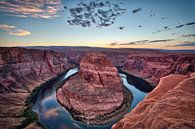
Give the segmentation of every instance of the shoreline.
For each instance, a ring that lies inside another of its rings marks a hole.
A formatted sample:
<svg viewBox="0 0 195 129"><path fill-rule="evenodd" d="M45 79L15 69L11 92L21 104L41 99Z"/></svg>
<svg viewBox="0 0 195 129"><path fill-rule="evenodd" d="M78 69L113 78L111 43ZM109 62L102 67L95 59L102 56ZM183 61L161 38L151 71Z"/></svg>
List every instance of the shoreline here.
<svg viewBox="0 0 195 129"><path fill-rule="evenodd" d="M19 129L24 128L31 124L32 123L36 123L38 127L46 128L39 122L38 121L38 113L34 112L32 109L32 107L36 99L38 94L37 93L42 89L47 87L49 83L50 84L55 83L60 83L57 85L61 85L63 82L64 81L59 81L62 79L63 75L69 71L69 70L70 69L66 70L60 73L54 77L46 81L33 89L32 91L25 101L25 103L26 107L21 111L21 116L20 114L19 118L23 119L21 124L16 127L16 129Z"/></svg>
<svg viewBox="0 0 195 129"><path fill-rule="evenodd" d="M84 115L73 109L68 109L61 104L58 100L56 97L56 99L60 105L68 111L71 115L75 121L81 122L92 125L101 125L110 123L114 121L116 122L122 118L124 114L128 113L128 109L130 108L133 97L131 91L130 91L123 85L124 98L122 103L121 106L115 109L111 112L107 113L102 116L98 116L92 119L86 119ZM58 75L42 84L34 89L33 90L29 97L27 98L26 103L27 107L25 110L30 113L33 112L33 113L38 115L36 112L32 111L32 105L36 99L38 94L37 94L41 89L46 88L48 84L52 83L56 83L55 89L57 92L57 89L61 87L67 81L73 76L78 73L76 73L64 80L61 80L64 74L68 72L71 69L67 70ZM27 125L26 124L25 120L24 123L17 127L25 127L28 125L34 122L35 122L39 125L41 124L37 121L38 119L37 117L35 118L32 117L30 121L29 120ZM40 126L43 127L43 125ZM33 122L30 122L31 121Z"/></svg>
<svg viewBox="0 0 195 129"><path fill-rule="evenodd" d="M118 68L119 73L122 73L126 75L127 77L127 81L128 83L133 85L138 89L141 91L148 93L152 91L155 87L156 86L154 86L150 83L144 79L133 75L125 71L123 71L123 70Z"/></svg>

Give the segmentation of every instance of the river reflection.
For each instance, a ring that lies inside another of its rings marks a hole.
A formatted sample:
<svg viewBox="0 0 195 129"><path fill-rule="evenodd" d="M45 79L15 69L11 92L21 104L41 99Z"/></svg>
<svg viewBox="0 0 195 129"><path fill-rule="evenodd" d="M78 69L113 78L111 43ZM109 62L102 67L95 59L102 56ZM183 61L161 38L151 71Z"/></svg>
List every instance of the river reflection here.
<svg viewBox="0 0 195 129"><path fill-rule="evenodd" d="M103 125L88 125L84 123L77 121L74 120L71 116L69 112L59 104L56 98L56 89L57 85L53 84L51 84L48 86L43 88L38 92L36 100L33 106L33 111L38 113L39 115L39 119L38 121L45 127L49 129L110 129L113 124L117 122L118 121L114 121ZM145 96L146 94L127 82L126 75L121 73L118 75L120 75L123 81L123 84L132 92L133 98L132 104L130 108L127 113L131 111ZM63 76L63 80L78 72L78 68L74 68L70 70Z"/></svg>

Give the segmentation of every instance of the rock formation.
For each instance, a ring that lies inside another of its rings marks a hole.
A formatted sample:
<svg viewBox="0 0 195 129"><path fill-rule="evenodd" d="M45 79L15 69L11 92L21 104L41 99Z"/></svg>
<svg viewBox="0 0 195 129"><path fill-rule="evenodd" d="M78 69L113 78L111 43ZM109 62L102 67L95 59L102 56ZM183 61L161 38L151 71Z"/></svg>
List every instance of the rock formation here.
<svg viewBox="0 0 195 129"><path fill-rule="evenodd" d="M151 83L155 86L159 83L160 78L164 77L170 74L184 74L189 76L191 72L195 72L195 54L171 53L161 52L156 50L126 49L116 49L94 48L72 47L59 47L49 50L52 47L48 47L48 50L39 50L22 48L0 48L0 128L14 128L21 124L23 118L21 114L26 107L25 101L30 95L33 89L39 86L49 80L55 77L79 63L84 54L90 51L100 51L103 53L105 53L115 66L121 68L123 71L135 76L145 79ZM31 124L32 125L26 126L30 128L36 126L36 122ZM91 77L86 75L90 81Z"/></svg>
<svg viewBox="0 0 195 129"><path fill-rule="evenodd" d="M94 124L100 124L105 123L112 119L116 116L121 115L128 109L130 100L129 100L131 96L128 97L126 91L124 90L121 78L119 76L118 71L111 61L107 59L106 55L99 53L90 53L83 57L80 63L80 69L78 74L71 77L62 87L58 89L57 94L57 98L60 103L71 112L72 116L76 119L89 123Z"/></svg>
<svg viewBox="0 0 195 129"><path fill-rule="evenodd" d="M25 102L30 95L33 89L39 86L46 81L52 78L74 66L67 59L63 53L50 51L24 49L22 48L0 48L0 128L12 129L20 125L22 121L23 117L21 115L23 111L27 106ZM33 124L34 126L37 124Z"/></svg>
<svg viewBox="0 0 195 129"><path fill-rule="evenodd" d="M123 71L125 71L135 76L140 77L146 80L155 86L159 83L160 79L161 78L166 76L170 74L184 74L182 75L193 73L191 72L195 72L195 55L193 54L189 55L181 54L176 54L158 53L142 54L138 53L140 54L129 54L128 59L124 62L124 66L122 66Z"/></svg>
<svg viewBox="0 0 195 129"><path fill-rule="evenodd" d="M159 84L158 85L152 92L148 94L146 98L140 103L131 112L124 116L125 117L112 127L112 129L177 129L194 129L195 127L195 92L195 73L193 73L189 76L190 75L174 75L172 74L161 79Z"/></svg>

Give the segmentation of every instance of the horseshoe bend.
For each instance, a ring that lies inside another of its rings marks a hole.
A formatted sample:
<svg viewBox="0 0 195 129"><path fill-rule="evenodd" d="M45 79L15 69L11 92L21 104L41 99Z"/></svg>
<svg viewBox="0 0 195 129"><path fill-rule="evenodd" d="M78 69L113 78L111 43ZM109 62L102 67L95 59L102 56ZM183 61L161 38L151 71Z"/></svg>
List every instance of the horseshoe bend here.
<svg viewBox="0 0 195 129"><path fill-rule="evenodd" d="M193 129L195 125L194 109L195 105L194 87L195 81L194 77L195 67L195 54L191 53L176 53L162 52L157 50L123 49L91 48L63 47L63 51L56 48L52 50L47 48L41 47L41 51L36 48L8 48L2 47L0 50L0 122L0 128L11 129L15 128L36 129L55 127L57 129L87 128L94 129L148 129L171 128L182 128ZM75 73L73 68L79 68Z"/></svg>
<svg viewBox="0 0 195 129"><path fill-rule="evenodd" d="M101 124L106 123L112 120L116 119L126 113L129 107L132 98L131 94L123 85L122 81L120 77L117 69L111 61L107 58L105 54L99 53L88 53L81 59L79 73L73 76L67 81L65 83L62 87L57 90L57 99L64 107L68 109L74 118L90 124Z"/></svg>

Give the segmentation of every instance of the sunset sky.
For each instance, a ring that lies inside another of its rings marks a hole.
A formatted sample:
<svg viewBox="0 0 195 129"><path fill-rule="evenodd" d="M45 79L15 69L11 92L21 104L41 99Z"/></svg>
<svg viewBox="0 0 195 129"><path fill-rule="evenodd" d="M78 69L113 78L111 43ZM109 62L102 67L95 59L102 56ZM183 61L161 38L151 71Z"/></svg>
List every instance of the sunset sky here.
<svg viewBox="0 0 195 129"><path fill-rule="evenodd" d="M146 48L169 49L191 49L195 50L195 0L0 0L0 46L87 46L121 48Z"/></svg>

